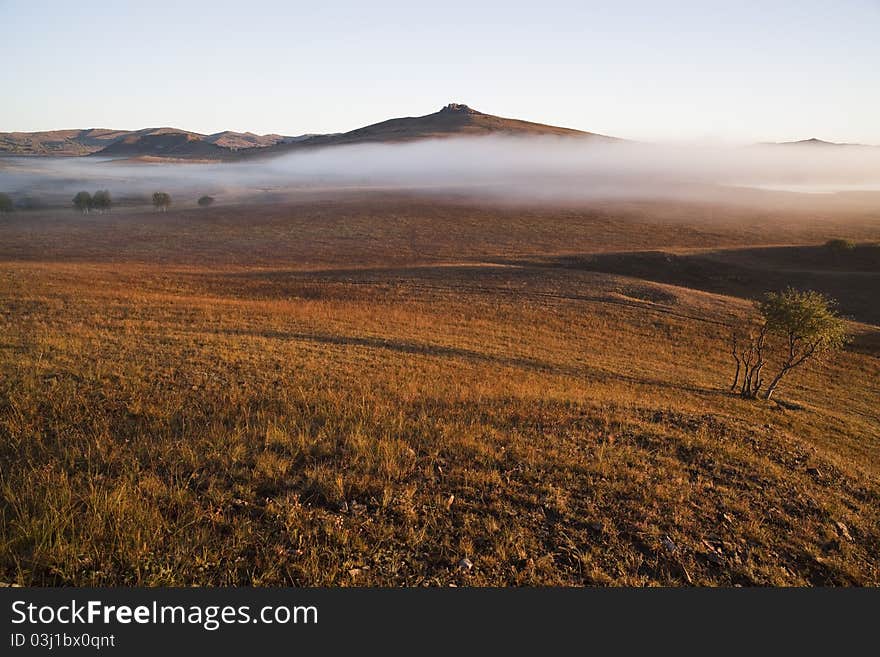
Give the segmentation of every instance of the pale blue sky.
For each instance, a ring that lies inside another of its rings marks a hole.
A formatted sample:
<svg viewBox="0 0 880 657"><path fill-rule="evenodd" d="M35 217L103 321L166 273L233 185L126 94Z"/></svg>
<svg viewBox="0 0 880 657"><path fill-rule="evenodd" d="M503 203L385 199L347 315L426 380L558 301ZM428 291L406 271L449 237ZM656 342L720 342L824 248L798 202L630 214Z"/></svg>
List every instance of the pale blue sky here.
<svg viewBox="0 0 880 657"><path fill-rule="evenodd" d="M392 117L431 113L448 102L463 102L485 112L638 139L749 141L799 139L814 136L832 140L880 143L880 0L672 2L621 0L615 2L559 1L320 2L273 1L201 2L47 2L39 0L0 0L0 131L93 127L134 128L169 125L205 133L227 129L288 134L343 131Z"/></svg>

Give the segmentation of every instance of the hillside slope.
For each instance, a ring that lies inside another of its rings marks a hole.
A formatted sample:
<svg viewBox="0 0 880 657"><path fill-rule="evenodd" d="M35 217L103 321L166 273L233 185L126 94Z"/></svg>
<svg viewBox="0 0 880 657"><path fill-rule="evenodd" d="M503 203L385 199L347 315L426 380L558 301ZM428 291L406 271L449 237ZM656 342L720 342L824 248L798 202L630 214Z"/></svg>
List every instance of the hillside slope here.
<svg viewBox="0 0 880 657"><path fill-rule="evenodd" d="M822 366L806 368L786 381L776 402L745 400L731 394L726 324L750 311L748 300L651 281L650 268L621 274L589 270L590 258L614 249L728 245L747 238L773 244L804 236L804 221L761 228L658 221L661 216L705 218L704 207L655 206L637 216L627 204L589 210L507 207L359 194L279 205L251 205L103 215L15 213L0 224L0 545L0 581L25 585L449 586L454 585L877 585L880 581L880 330L853 323L859 341ZM736 262L764 269L770 256L778 268L815 254L787 251L755 254L751 246ZM824 215L813 230L828 230Z"/></svg>
<svg viewBox="0 0 880 657"><path fill-rule="evenodd" d="M252 148L262 148L274 145L288 139L295 139L276 134L258 135L251 132L244 132L225 131L208 135L203 137L203 141L225 148L234 150Z"/></svg>
<svg viewBox="0 0 880 657"><path fill-rule="evenodd" d="M97 128L93 129L79 129L33 132L22 132L0 133L0 154L15 155L41 155L74 156L88 155L101 149L116 140L130 134L130 131Z"/></svg>
<svg viewBox="0 0 880 657"><path fill-rule="evenodd" d="M483 113L462 104L449 104L437 112L428 115L417 117L395 118L337 135L316 136L305 143L311 145L371 142L376 141L399 141L456 135L506 134L511 135L549 135L582 137L599 135L578 130L495 116Z"/></svg>
<svg viewBox="0 0 880 657"><path fill-rule="evenodd" d="M204 140L202 135L174 130L169 130L143 134L135 133L126 136L114 142L94 155L113 157L136 157L145 156L199 158L209 158L214 159L227 157L231 151L227 148L222 147Z"/></svg>

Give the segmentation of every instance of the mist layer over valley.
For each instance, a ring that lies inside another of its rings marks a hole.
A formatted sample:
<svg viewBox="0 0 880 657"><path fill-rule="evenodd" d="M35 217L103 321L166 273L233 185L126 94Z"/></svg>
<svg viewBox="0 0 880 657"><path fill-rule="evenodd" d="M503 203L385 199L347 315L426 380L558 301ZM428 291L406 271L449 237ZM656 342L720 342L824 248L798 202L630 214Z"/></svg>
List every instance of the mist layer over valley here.
<svg viewBox="0 0 880 657"><path fill-rule="evenodd" d="M628 142L597 142L582 138L487 136L421 140L416 142L349 145L307 149L288 154L225 163L137 159L22 157L0 157L0 190L10 194L21 208L68 204L71 196L81 189L109 188L118 200L143 201L153 192L212 194L226 199L255 197L325 187L393 188L462 191L513 200L582 200L600 197L656 197L697 196L729 186L801 192L880 191L880 148L863 146L765 145L730 147L686 144L663 145Z"/></svg>

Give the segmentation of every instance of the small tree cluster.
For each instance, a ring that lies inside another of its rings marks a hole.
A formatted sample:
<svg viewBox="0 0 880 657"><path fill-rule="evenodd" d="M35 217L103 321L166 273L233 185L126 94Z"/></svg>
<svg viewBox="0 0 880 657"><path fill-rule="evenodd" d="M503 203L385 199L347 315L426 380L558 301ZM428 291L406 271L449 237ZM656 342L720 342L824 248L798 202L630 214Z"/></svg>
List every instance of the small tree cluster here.
<svg viewBox="0 0 880 657"><path fill-rule="evenodd" d="M750 322L734 329L731 336L732 353L736 366L731 390L738 390L741 396L748 398L763 397L770 400L780 383L791 371L809 361L841 349L847 340L846 323L836 314L834 301L815 291L800 291L790 288L782 292L771 292L755 303L761 319L756 323ZM778 368L765 388L763 374L771 353Z"/></svg>
<svg viewBox="0 0 880 657"><path fill-rule="evenodd" d="M164 192L155 192L152 196L152 202L155 208L160 211L165 212L171 205L171 196Z"/></svg>
<svg viewBox="0 0 880 657"><path fill-rule="evenodd" d="M12 199L8 194L4 193L0 193L0 213L4 213L13 212L14 206Z"/></svg>
<svg viewBox="0 0 880 657"><path fill-rule="evenodd" d="M98 190L93 195L86 191L81 191L77 193L73 199L73 204L75 208L84 214L89 213L93 208L100 213L111 210L113 203L112 196L108 190Z"/></svg>

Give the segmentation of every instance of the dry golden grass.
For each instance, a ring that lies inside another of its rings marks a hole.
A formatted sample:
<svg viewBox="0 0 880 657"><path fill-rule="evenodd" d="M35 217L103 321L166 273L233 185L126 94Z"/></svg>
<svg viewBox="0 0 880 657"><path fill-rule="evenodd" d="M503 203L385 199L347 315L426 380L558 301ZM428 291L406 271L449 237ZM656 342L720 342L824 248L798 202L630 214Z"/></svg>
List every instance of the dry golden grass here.
<svg viewBox="0 0 880 657"><path fill-rule="evenodd" d="M880 584L880 355L876 327L853 325L860 339L834 363L798 374L780 390L785 405L743 400L726 393L730 372L723 323L750 308L740 299L574 267L546 266L550 253L675 245L692 248L746 243L743 227L639 221L627 211L496 209L391 198L364 205L318 201L300 206L232 209L94 218L20 214L0 232L0 580L39 585L281 585ZM766 242L790 242L820 228L799 226L766 233ZM863 240L871 227L859 219L850 231Z"/></svg>

